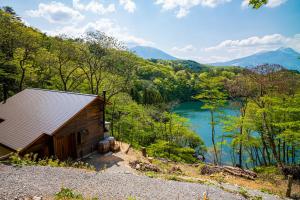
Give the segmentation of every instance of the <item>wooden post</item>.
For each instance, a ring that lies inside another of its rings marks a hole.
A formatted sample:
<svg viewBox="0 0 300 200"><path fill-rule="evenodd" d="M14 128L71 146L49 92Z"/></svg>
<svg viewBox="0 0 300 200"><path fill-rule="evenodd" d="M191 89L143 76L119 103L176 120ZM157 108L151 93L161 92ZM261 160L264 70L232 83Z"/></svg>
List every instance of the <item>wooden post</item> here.
<svg viewBox="0 0 300 200"><path fill-rule="evenodd" d="M147 157L146 147L145 149L145 147L141 147L141 149L143 157Z"/></svg>
<svg viewBox="0 0 300 200"><path fill-rule="evenodd" d="M291 195L292 184L293 180L293 176L292 175L288 175L288 184L286 193L286 197L290 197Z"/></svg>
<svg viewBox="0 0 300 200"><path fill-rule="evenodd" d="M103 129L104 133L106 131L105 128L106 130L105 125L105 108L106 104L105 106L106 102L106 92L104 89L103 94L103 117L102 115L103 119L102 118L103 122Z"/></svg>

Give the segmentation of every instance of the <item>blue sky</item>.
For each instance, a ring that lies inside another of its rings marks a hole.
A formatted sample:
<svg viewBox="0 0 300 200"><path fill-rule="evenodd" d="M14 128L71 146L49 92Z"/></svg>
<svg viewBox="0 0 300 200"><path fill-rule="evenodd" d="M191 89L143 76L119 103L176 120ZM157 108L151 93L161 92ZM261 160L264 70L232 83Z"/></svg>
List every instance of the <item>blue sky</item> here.
<svg viewBox="0 0 300 200"><path fill-rule="evenodd" d="M276 49L282 47L291 47L300 52L300 0L269 0L269 4L258 10L253 10L247 6L247 0L58 0L54 1L36 0L0 0L0 6L8 5L13 7L28 25L35 27L51 35L67 34L76 37L89 30L101 30L131 46L136 45L143 45L156 47L180 58L191 59L204 63L224 61L252 54L257 52Z"/></svg>

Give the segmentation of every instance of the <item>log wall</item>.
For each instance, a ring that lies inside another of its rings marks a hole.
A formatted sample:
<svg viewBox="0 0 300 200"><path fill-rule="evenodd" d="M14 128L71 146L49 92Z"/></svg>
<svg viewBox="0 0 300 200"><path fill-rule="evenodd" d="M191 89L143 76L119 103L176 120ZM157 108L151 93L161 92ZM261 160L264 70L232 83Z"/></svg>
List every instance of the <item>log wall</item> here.
<svg viewBox="0 0 300 200"><path fill-rule="evenodd" d="M96 99L76 116L72 119L60 129L53 136L53 141L54 153L57 157L61 159L65 159L69 157L76 158L80 158L96 150L98 142L104 137L104 131L102 125L103 112L102 109L102 103L100 99Z"/></svg>

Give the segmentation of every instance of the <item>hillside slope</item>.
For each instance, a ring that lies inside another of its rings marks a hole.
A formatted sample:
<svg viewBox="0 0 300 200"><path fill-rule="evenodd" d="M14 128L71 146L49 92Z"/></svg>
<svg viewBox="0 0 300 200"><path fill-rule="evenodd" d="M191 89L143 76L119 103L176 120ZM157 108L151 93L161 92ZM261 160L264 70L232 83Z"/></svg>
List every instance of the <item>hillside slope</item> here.
<svg viewBox="0 0 300 200"><path fill-rule="evenodd" d="M225 62L214 63L210 65L219 66L236 66L249 67L268 63L269 64L278 64L283 66L291 70L300 70L300 54L293 49L291 48L282 48L272 51L262 52L258 53L245 57Z"/></svg>

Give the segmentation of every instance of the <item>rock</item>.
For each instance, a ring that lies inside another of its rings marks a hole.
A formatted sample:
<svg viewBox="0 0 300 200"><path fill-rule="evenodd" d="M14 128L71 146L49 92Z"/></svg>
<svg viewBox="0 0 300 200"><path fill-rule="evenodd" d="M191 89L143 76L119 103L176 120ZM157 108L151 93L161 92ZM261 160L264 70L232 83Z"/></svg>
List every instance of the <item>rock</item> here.
<svg viewBox="0 0 300 200"><path fill-rule="evenodd" d="M140 164L137 164L135 167L135 169L139 170L141 168Z"/></svg>
<svg viewBox="0 0 300 200"><path fill-rule="evenodd" d="M221 167L217 166L209 165L205 165L201 168L200 173L200 174L205 175L210 175L216 173L222 172L223 171Z"/></svg>
<svg viewBox="0 0 300 200"><path fill-rule="evenodd" d="M197 163L191 165L194 167L199 167L199 164Z"/></svg>
<svg viewBox="0 0 300 200"><path fill-rule="evenodd" d="M173 166L169 171L169 173L172 173L181 174L182 172L181 168L178 166Z"/></svg>
<svg viewBox="0 0 300 200"><path fill-rule="evenodd" d="M34 200L42 200L43 199L42 196L35 196L31 199Z"/></svg>
<svg viewBox="0 0 300 200"><path fill-rule="evenodd" d="M168 162L172 162L171 161L165 158L156 158L161 161L162 161L162 162L167 164Z"/></svg>
<svg viewBox="0 0 300 200"><path fill-rule="evenodd" d="M136 160L137 161L130 162L129 165L134 169L141 171L149 171L160 172L161 170L156 166L150 163L146 163Z"/></svg>
<svg viewBox="0 0 300 200"><path fill-rule="evenodd" d="M148 157L148 160L151 164L153 161L153 157Z"/></svg>

